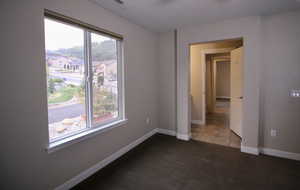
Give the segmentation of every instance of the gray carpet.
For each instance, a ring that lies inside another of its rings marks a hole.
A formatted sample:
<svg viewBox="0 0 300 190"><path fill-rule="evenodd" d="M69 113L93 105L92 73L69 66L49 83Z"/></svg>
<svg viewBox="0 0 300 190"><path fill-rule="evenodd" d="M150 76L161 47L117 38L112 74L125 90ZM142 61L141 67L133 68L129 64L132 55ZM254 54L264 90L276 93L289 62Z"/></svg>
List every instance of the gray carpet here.
<svg viewBox="0 0 300 190"><path fill-rule="evenodd" d="M74 189L103 190L209 190L293 190L300 190L300 162L284 159L266 156L257 156L241 153L238 149L211 144L191 140L187 142L178 140L174 137L162 135L155 135L117 160L76 186Z"/></svg>

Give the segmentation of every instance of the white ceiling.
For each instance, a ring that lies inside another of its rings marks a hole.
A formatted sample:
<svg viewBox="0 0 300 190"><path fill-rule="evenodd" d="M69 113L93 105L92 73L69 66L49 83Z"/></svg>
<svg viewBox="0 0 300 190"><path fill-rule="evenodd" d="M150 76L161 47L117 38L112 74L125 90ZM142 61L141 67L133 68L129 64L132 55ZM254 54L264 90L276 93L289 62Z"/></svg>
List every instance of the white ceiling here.
<svg viewBox="0 0 300 190"><path fill-rule="evenodd" d="M123 5L118 4L113 0L90 0L113 12L118 15L126 18L135 23L143 26L153 31L161 32L193 24L209 23L234 18L247 16L266 15L293 10L300 9L300 4L299 0L125 0Z"/></svg>

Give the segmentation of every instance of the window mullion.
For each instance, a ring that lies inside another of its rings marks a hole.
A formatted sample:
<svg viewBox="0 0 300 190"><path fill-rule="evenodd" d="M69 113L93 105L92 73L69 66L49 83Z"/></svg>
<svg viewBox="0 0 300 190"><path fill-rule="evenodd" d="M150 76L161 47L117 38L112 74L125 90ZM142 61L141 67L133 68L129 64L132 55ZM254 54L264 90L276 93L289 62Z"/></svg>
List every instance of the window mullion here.
<svg viewBox="0 0 300 190"><path fill-rule="evenodd" d="M85 55L86 75L86 105L87 121L87 125L90 129L92 127L93 119L92 99L93 95L92 94L92 80L93 76L92 69L91 46L91 34L90 32L86 30L85 33Z"/></svg>
<svg viewBox="0 0 300 190"><path fill-rule="evenodd" d="M89 77L90 75L89 80L89 84L90 82L89 89L89 105L90 121L90 127L93 127L93 73L92 56L92 46L91 37L91 33L90 31L86 32L88 33L88 38L89 50L88 48L89 56L88 64L89 68L89 74L90 72Z"/></svg>
<svg viewBox="0 0 300 190"><path fill-rule="evenodd" d="M118 91L118 117L121 119L125 118L124 117L124 98L124 91L123 86L124 88L123 71L123 50L121 42L118 39L116 44L117 46L117 73Z"/></svg>

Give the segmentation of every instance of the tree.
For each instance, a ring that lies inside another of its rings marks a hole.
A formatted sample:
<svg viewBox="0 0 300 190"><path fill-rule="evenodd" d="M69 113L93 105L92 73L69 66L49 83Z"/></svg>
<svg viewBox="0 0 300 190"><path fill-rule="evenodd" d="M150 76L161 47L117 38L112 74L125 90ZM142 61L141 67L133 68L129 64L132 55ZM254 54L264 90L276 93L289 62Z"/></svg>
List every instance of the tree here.
<svg viewBox="0 0 300 190"><path fill-rule="evenodd" d="M117 107L116 105L117 99L116 95L109 91L102 88L97 88L94 92L93 107L94 113L99 116L103 116L109 113L114 113L112 112L116 111Z"/></svg>
<svg viewBox="0 0 300 190"><path fill-rule="evenodd" d="M55 83L53 79L49 79L48 84L48 92L52 94L55 92Z"/></svg>

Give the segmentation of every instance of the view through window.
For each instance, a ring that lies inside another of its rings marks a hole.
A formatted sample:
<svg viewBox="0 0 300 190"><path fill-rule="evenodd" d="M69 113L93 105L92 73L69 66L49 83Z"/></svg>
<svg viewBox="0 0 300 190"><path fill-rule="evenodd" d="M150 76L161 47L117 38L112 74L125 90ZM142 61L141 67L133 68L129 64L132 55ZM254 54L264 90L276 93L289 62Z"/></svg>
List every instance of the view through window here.
<svg viewBox="0 0 300 190"><path fill-rule="evenodd" d="M96 125L104 121L109 119L118 117L118 112L116 111L118 107L118 103L117 96L118 98L117 77L117 52L116 41L110 39L97 34L91 33L91 47L92 57L93 93L93 110L92 108L93 116L93 124Z"/></svg>
<svg viewBox="0 0 300 190"><path fill-rule="evenodd" d="M82 28L51 19L45 18L45 38L47 79L48 107L49 137L51 143L65 137L85 131L91 128L100 126L121 118L118 94L119 94L118 81L120 77L118 71L118 63L120 59L118 56L118 47L120 44L116 39L92 32Z"/></svg>

